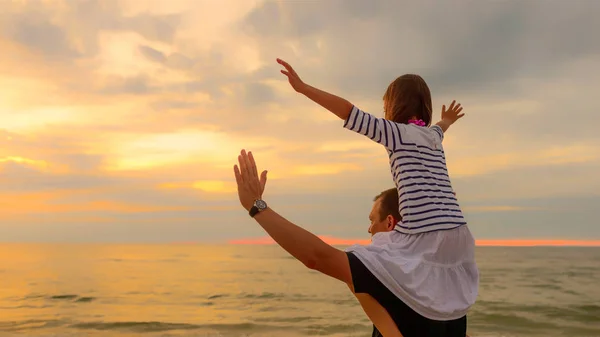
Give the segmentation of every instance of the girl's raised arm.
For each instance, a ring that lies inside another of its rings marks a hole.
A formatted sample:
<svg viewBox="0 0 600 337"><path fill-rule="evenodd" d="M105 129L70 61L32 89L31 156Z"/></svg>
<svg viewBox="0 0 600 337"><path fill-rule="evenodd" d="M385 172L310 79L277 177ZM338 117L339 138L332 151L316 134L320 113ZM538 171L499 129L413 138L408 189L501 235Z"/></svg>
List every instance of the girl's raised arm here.
<svg viewBox="0 0 600 337"><path fill-rule="evenodd" d="M294 89L295 91L304 95L319 105L333 113L340 118L345 121L347 120L353 107L353 104L342 98L311 86L303 82L293 68L286 62L280 59L276 59L278 63L284 66L285 70L280 71L287 76L290 84Z"/></svg>

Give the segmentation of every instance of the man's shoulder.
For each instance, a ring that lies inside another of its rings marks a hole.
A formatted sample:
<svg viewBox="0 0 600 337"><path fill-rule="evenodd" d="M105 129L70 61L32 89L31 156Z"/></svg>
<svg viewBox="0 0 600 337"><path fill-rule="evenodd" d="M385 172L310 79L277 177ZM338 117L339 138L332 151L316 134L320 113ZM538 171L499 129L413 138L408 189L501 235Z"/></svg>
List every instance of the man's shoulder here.
<svg viewBox="0 0 600 337"><path fill-rule="evenodd" d="M395 230L390 230L392 231L385 232L381 232L375 233L372 237L371 243L367 244L377 246L384 244L387 244L391 242L391 238L394 234Z"/></svg>

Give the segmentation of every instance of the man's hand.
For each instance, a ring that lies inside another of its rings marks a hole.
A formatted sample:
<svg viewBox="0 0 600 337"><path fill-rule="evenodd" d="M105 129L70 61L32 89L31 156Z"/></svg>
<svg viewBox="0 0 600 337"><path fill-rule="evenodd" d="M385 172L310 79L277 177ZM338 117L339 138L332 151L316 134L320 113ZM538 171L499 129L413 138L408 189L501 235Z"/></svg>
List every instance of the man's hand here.
<svg viewBox="0 0 600 337"><path fill-rule="evenodd" d="M242 150L238 158L239 166L234 164L234 172L237 184L239 198L242 205L248 211L252 208L254 201L261 198L264 191L267 179L267 172L266 170L261 173L260 180L257 171L257 167L251 151L247 155L245 150Z"/></svg>
<svg viewBox="0 0 600 337"><path fill-rule="evenodd" d="M280 64L284 66L285 70L281 70L281 73L285 74L288 78L288 80L290 84L296 92L302 93L307 86L300 78L294 69L288 63L283 60L278 58L277 61Z"/></svg>
<svg viewBox="0 0 600 337"><path fill-rule="evenodd" d="M444 121L448 122L449 124L450 125L454 123L459 119L464 116L464 113L460 113L463 109L460 104L459 104L455 106L456 101L454 100L453 100L447 111L445 105L443 105L441 115L441 119Z"/></svg>

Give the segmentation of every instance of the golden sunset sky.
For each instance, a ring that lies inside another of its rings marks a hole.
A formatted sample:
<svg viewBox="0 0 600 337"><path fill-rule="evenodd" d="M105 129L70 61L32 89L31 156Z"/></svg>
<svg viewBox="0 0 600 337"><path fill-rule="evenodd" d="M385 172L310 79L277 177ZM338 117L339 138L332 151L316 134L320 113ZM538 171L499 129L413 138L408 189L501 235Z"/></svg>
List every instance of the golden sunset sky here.
<svg viewBox="0 0 600 337"><path fill-rule="evenodd" d="M102 242L222 242L264 237L264 232L238 204L232 168L242 147L253 151L260 169L270 170L265 200L278 212L311 231L334 239L367 239L368 217L374 195L393 186L384 148L341 127L342 121L290 89L275 60L278 56L290 62L307 83L339 95L377 116L382 116L382 96L389 82L405 73L420 73L431 87L437 120L442 105L456 98L464 107L465 117L448 131L444 142L451 178L473 233L480 240L600 240L598 209L600 202L600 42L599 1L452 1L434 2L333 0L323 1L250 1L240 0L156 1L142 0L88 1L2 1L0 16L0 241Z"/></svg>

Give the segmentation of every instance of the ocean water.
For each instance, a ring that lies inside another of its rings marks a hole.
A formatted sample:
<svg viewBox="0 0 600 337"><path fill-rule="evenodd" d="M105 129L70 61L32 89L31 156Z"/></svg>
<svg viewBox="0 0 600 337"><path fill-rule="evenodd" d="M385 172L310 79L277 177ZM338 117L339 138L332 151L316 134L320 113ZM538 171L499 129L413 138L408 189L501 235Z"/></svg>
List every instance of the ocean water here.
<svg viewBox="0 0 600 337"><path fill-rule="evenodd" d="M130 245L66 244L1 244L0 249L0 336L255 336L370 336L371 325L358 303L343 284L306 268L277 246ZM481 273L481 286L478 301L468 316L470 336L600 336L600 248L525 248L481 247L476 250Z"/></svg>

